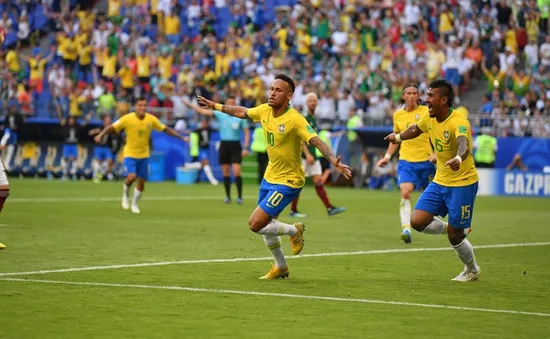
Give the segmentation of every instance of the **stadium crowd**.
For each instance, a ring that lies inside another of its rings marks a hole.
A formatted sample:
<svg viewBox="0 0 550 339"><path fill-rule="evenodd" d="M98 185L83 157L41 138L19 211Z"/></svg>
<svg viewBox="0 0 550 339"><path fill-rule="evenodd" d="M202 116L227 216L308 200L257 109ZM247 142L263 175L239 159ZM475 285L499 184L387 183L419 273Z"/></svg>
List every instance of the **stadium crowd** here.
<svg viewBox="0 0 550 339"><path fill-rule="evenodd" d="M197 116L181 100L193 100L197 93L220 100L232 94L246 107L264 102L267 88L275 73L283 70L299 82L292 105L303 109L306 92L316 91L320 98L318 116L323 122L345 123L351 115L360 115L364 124L390 124L393 111L400 103L401 90L404 84L415 81L424 90L431 79L444 75L455 87L455 106L461 105L460 95L482 76L488 80L487 95L482 106L475 102L466 104L465 109L487 115L479 124L494 126L499 135L528 135L545 136L549 134L550 42L548 35L548 0L500 1L485 0L463 1L390 0L386 1L231 1L109 0L106 14L93 9L80 10L75 0L68 6L57 0L41 1L2 1L0 27L10 36L2 53L2 107L16 106L25 115L44 116L120 115L130 111L133 97L147 95L151 109L169 122L175 119L196 120ZM38 32L49 34L49 44L31 45L31 53L27 55L22 50ZM44 18L39 20L41 10Z"/></svg>

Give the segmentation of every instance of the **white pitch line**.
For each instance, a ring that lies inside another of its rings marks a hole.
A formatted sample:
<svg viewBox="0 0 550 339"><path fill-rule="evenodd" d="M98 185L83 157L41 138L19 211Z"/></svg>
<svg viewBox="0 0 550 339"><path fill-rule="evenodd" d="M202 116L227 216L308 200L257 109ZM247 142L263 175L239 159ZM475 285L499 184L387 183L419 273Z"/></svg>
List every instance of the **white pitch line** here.
<svg viewBox="0 0 550 339"><path fill-rule="evenodd" d="M120 201L121 197L46 197L42 198L10 198L9 203L61 203L96 202L109 202ZM183 195L179 196L146 196L140 200L151 201L178 201L201 200L217 200L222 201L220 196L188 196ZM250 195L242 197L244 200L248 200L256 202L257 196ZM300 198L305 200L318 199L317 197L311 196L305 196ZM364 198L368 200L368 197Z"/></svg>
<svg viewBox="0 0 550 339"><path fill-rule="evenodd" d="M14 198L9 200L9 203L28 203L43 202L47 203L70 202L105 202L120 201L121 197L69 197L71 198L63 197L47 197L43 198ZM220 196L151 196L143 198L142 200L158 201L181 200L218 200L222 201ZM245 196L244 199L257 199L257 196Z"/></svg>
<svg viewBox="0 0 550 339"><path fill-rule="evenodd" d="M252 257L250 258L237 258L215 259L185 260L157 262L129 264L108 265L102 266L79 267L21 272L6 272L0 273L0 277L44 274L74 272L100 270L128 268L145 267L173 265L188 264L230 263L235 262L262 261L272 259L272 257ZM443 247L439 248L409 248L361 251L349 252L333 252L323 253L305 254L289 257L286 259L295 259L317 257L350 256L361 255L399 253L420 252L445 251L453 250L453 247ZM522 247L549 246L550 242L538 242L536 243L495 244L489 245L480 245L473 247L476 249L490 249L499 248Z"/></svg>
<svg viewBox="0 0 550 339"><path fill-rule="evenodd" d="M534 312L513 310L467 307L447 305L392 301L370 299L352 298L334 297L294 294L247 291L235 290L199 288L180 286L144 285L138 284L120 284L110 283L88 282L61 281L51 280L25 279L15 278L0 278L0 281L26 282L52 284L86 286L125 288L147 289L170 290L209 293L255 296L278 297L315 300L376 304L430 308L491 313L534 316L545 317L550 317L549 313Z"/></svg>

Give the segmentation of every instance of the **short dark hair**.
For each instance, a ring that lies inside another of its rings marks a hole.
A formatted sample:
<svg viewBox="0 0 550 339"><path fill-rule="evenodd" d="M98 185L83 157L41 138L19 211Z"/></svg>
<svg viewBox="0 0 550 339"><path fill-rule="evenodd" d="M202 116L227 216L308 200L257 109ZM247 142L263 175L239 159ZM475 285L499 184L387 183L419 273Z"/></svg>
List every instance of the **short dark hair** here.
<svg viewBox="0 0 550 339"><path fill-rule="evenodd" d="M453 99L454 99L453 88L451 84L447 81L443 79L437 79L430 83L429 87L433 89L439 89L440 95L443 96L447 97L447 105L448 107L452 107Z"/></svg>
<svg viewBox="0 0 550 339"><path fill-rule="evenodd" d="M279 79L284 81L290 86L292 94L295 90L295 83L292 78L284 74L277 74L275 77L275 79Z"/></svg>
<svg viewBox="0 0 550 339"><path fill-rule="evenodd" d="M140 101L147 101L147 98L143 96L142 96L140 97L139 97L135 99L135 103L139 102Z"/></svg>

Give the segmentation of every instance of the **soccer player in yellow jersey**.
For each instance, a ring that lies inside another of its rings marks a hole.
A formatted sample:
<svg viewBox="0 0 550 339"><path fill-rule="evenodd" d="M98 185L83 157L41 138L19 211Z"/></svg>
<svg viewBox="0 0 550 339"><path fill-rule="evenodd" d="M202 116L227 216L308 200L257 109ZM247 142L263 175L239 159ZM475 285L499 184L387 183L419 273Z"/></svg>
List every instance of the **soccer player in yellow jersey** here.
<svg viewBox="0 0 550 339"><path fill-rule="evenodd" d="M258 206L251 215L248 222L250 229L254 232L264 236L264 242L270 250L275 260L275 264L269 272L259 279L275 279L288 277L289 271L281 248L280 235L289 235L293 255L297 255L302 251L304 243L303 239L304 227L303 222L292 225L281 222L277 218L287 205L297 197L305 183L305 175L301 160L302 148L302 141L317 148L347 179L351 177L350 167L342 163L340 157L336 157L332 152L330 147L319 138L316 133L303 116L289 105L295 89L294 81L286 75L278 74L270 87L268 103L249 109L245 107L222 105L199 96L198 100L201 105L243 119L249 118L255 122L261 123L267 143L267 151L269 158L269 163L259 190Z"/></svg>
<svg viewBox="0 0 550 339"><path fill-rule="evenodd" d="M435 157L427 134L424 134L415 139L405 141L399 145L390 143L385 157L378 161L377 166L381 167L386 166L399 147L399 160L397 172L398 176L398 182L401 194L400 208L399 209L402 229L401 238L405 243L411 243L412 239L410 227L411 207L411 194L415 188L420 189L425 189L435 173L435 166L431 163L435 162ZM404 131L411 125L417 123L423 118L428 115L428 107L419 104L419 91L417 85L411 84L404 87L402 94L402 99L404 103L404 107L395 112L393 118L393 129L396 134Z"/></svg>
<svg viewBox="0 0 550 339"><path fill-rule="evenodd" d="M447 234L449 240L465 267L462 273L452 280L463 282L478 280L480 269L476 262L472 245L465 236L469 234L474 208L474 203L478 188L478 176L471 150L472 150L471 129L468 119L463 114L457 114L451 107L453 100L453 91L452 86L449 82L440 79L431 83L427 93L427 103L429 110L429 114L402 132L389 134L385 139L393 143L397 143L418 137L424 133L428 134L436 152L437 160L437 169L435 178L422 194L413 211L410 223L415 230L429 234ZM449 213L448 224L434 215L445 217Z"/></svg>
<svg viewBox="0 0 550 339"><path fill-rule="evenodd" d="M126 134L126 143L123 150L124 156L124 165L126 173L126 178L123 185L122 208L126 210L130 208L129 197L129 190L133 182L137 180L137 184L134 193L131 205L131 211L134 213L140 213L138 203L144 189L144 185L148 175L148 166L150 154L150 138L153 130L161 131L169 135L185 141L188 139L181 136L174 130L164 125L153 115L146 112L146 108L147 102L145 98L136 99L135 112L129 113L123 116L118 120L104 128L100 133L95 136L95 142L99 144L107 133L115 132L120 133L123 129Z"/></svg>

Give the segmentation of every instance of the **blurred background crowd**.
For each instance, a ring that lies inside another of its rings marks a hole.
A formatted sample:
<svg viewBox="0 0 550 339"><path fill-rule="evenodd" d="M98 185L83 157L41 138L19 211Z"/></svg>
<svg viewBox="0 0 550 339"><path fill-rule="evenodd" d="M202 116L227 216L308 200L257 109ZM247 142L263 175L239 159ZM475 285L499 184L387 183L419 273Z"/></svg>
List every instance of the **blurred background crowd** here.
<svg viewBox="0 0 550 339"><path fill-rule="evenodd" d="M198 93L222 101L229 95L236 96L241 105L252 106L265 101L269 84L277 72L289 73L298 83L293 102L295 108L303 108L306 92L315 91L319 96L318 118L333 124L343 124L353 115L359 115L364 125L390 125L392 113L400 104L402 86L415 81L423 91L429 82L443 76L455 85L455 106L468 111L477 125L492 127L497 135L529 135L545 137L550 136L550 38L548 34L549 0L457 0L439 1L417 0L354 1L236 0L110 0L106 1L2 0L0 26L7 34L0 61L2 107L5 113L11 108L27 116L44 117L95 115L112 115L116 117L130 111L133 97L145 95L153 112L169 123L179 119L194 121L198 116L181 101L192 101Z"/></svg>

